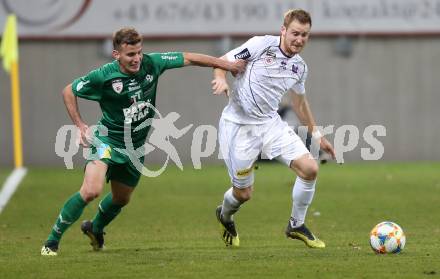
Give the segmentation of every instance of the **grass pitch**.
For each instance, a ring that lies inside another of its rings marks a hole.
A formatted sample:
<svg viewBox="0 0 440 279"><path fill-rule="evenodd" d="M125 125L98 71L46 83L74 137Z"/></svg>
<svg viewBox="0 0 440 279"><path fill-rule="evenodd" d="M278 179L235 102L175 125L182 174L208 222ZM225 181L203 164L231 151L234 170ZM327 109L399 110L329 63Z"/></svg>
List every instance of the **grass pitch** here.
<svg viewBox="0 0 440 279"><path fill-rule="evenodd" d="M82 178L82 170L70 171L58 169L31 169L19 189L0 216L0 278L244 278L433 278L440 275L440 226L439 222L440 188L440 163L392 164L322 165L314 201L309 210L307 224L328 246L323 250L311 250L299 241L286 239L283 232L291 212L291 186L294 179L294 173L279 164L262 164L256 174L255 192L251 201L244 205L235 219L240 236L241 247L237 249L225 248L220 238L214 212L229 184L225 168L220 166L205 167L201 170L193 170L187 166L183 172L170 168L158 178L142 178L131 202L116 220L107 227L106 243L107 251L96 253L92 252L85 236L80 234L80 222L75 223L65 235L61 243L59 256L51 258L40 256L40 249L64 201L79 188ZM386 219L401 224L407 236L407 245L400 255L375 255L369 247L369 232L374 225ZM98 200L87 207L80 220L92 218L96 212ZM0 178L4 179L8 172L0 170Z"/></svg>

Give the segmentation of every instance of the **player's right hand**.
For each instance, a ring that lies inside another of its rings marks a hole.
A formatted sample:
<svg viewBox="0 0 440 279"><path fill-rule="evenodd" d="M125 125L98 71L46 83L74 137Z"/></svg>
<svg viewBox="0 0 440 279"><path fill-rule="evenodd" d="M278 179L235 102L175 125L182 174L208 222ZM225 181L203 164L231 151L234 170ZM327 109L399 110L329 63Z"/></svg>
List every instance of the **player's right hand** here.
<svg viewBox="0 0 440 279"><path fill-rule="evenodd" d="M335 152L333 147L332 145L326 138L322 137L321 136L320 147L322 150L330 155L334 161L336 158Z"/></svg>
<svg viewBox="0 0 440 279"><path fill-rule="evenodd" d="M213 94L216 95L220 95L224 94L228 97L229 97L229 93L230 91L229 86L225 78L214 78L211 83L212 85Z"/></svg>
<svg viewBox="0 0 440 279"><path fill-rule="evenodd" d="M91 132L88 126L89 125L83 124L78 127L79 132L78 134L77 141L80 145L84 147L88 147L90 142L91 142L92 137Z"/></svg>

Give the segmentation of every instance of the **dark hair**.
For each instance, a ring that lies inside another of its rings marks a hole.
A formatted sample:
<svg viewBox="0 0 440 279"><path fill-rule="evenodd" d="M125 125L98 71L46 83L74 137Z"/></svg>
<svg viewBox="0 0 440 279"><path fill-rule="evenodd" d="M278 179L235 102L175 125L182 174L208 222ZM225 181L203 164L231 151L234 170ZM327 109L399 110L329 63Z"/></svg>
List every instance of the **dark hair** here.
<svg viewBox="0 0 440 279"><path fill-rule="evenodd" d="M140 42L142 42L142 38L138 32L133 28L122 28L114 33L113 36L113 48L118 51L123 44L134 45Z"/></svg>
<svg viewBox="0 0 440 279"><path fill-rule="evenodd" d="M288 28L291 22L295 20L302 24L310 24L310 26L312 26L312 22L310 14L306 11L301 9L292 9L287 11L284 15L284 20L283 24L285 28Z"/></svg>

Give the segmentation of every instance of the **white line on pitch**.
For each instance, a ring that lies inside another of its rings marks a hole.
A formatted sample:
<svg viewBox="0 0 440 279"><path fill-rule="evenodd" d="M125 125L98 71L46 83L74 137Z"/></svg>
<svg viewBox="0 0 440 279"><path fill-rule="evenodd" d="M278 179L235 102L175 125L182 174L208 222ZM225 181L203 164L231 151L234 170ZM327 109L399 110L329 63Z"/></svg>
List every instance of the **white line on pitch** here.
<svg viewBox="0 0 440 279"><path fill-rule="evenodd" d="M12 196L18 187L20 183L25 176L27 172L27 168L18 168L13 170L13 172L9 175L2 188L0 194L0 214L4 208L7 204L9 200Z"/></svg>

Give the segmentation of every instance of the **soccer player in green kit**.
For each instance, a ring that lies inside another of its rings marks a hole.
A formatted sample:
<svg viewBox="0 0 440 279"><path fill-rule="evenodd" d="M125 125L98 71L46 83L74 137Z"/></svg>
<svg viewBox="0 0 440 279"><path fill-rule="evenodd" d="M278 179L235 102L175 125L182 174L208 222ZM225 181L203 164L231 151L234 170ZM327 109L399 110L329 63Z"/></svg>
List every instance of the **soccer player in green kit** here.
<svg viewBox="0 0 440 279"><path fill-rule="evenodd" d="M124 28L115 32L113 36L113 62L104 65L75 80L63 90L63 98L70 117L79 130L81 145L88 146L90 141L91 156L86 163L83 183L79 191L70 197L65 203L46 241L41 250L41 255L56 256L58 251L60 240L63 234L81 215L85 206L101 194L106 180L111 182L111 192L102 199L99 205L99 210L92 221L84 221L81 226L82 232L90 238L93 249L97 251L102 250L104 246L104 227L110 223L121 211L122 207L127 204L133 191L138 183L141 174L132 163L129 155L117 151L125 148L124 130L129 129L133 146L136 149L144 144L149 131L149 126L138 131L134 129L144 121L154 116L154 110L158 77L166 70L191 65L220 68L235 74L243 72L246 64L244 61L230 62L202 54L175 52L146 54L142 53L142 38L136 30L131 28ZM98 129L91 136L91 129L84 123L78 110L77 97L99 102L103 115L98 124Z"/></svg>

